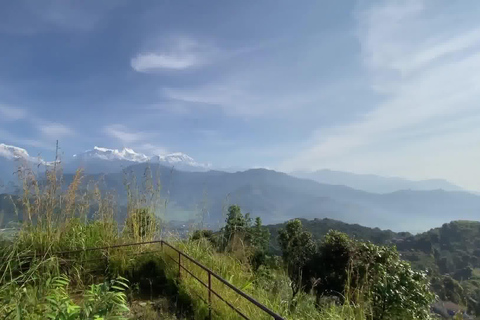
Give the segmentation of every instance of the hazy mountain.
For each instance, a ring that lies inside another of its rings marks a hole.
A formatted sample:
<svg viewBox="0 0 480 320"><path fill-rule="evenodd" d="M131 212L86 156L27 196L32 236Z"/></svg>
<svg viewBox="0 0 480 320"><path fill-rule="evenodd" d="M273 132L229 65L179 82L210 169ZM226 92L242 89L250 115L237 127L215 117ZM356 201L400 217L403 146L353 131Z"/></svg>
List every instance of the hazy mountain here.
<svg viewBox="0 0 480 320"><path fill-rule="evenodd" d="M464 191L461 187L453 184L448 181L440 179L434 179L415 181L394 177L385 177L369 174L358 174L325 169L313 172L296 172L290 173L294 176L313 180L322 183L338 185L345 185L357 189L377 193L387 193L402 190L436 190L441 189L447 191Z"/></svg>
<svg viewBox="0 0 480 320"><path fill-rule="evenodd" d="M136 175L137 181L142 178L147 167L159 172L162 188L162 196L168 200L167 217L176 220L189 220L202 213L209 223L218 224L223 222L226 208L229 204L239 204L244 211L249 211L252 215L262 217L265 223L278 223L295 217L310 218L330 218L372 227L379 227L395 230L422 231L445 222L458 219L478 220L480 216L480 196L471 193L458 191L430 190L425 191L407 190L384 193L372 193L341 185L333 185L295 177L279 172L263 169L254 169L232 173L220 171L206 171L206 166L197 163L186 155L178 153L160 157L149 158L130 149L119 150L100 148L94 149L73 157L77 163L67 163L64 178L67 185L71 181L73 169L80 164L86 166L87 172L84 183L102 178L102 187L117 192L120 205L125 204L126 198L123 169ZM4 177L11 177L16 168L16 161L25 161L32 164L50 165L42 160L35 160L23 149L2 145L0 156L2 162L0 174ZM189 167L193 172L176 170L176 168Z"/></svg>
<svg viewBox="0 0 480 320"><path fill-rule="evenodd" d="M74 155L72 159L65 161L64 167L66 172L72 173L79 167L83 168L85 172L93 174L100 173L111 173L118 172L131 165L138 163L157 163L169 167L174 167L177 169L187 171L208 171L209 165L196 162L194 159L187 155L179 152L165 155L158 155L151 157L141 153L138 153L128 147L121 150L104 148L95 146L94 149L90 150Z"/></svg>
<svg viewBox="0 0 480 320"><path fill-rule="evenodd" d="M480 196L465 192L449 192L441 190L425 191L401 191L384 194L371 193L344 186L323 184L311 180L292 177L287 174L264 169L254 169L241 172L231 173L217 171L201 172L185 172L154 164L149 166L154 172L158 170L162 186L162 195L170 201L167 210L177 220L188 219L203 212L210 223L219 223L223 221L226 207L231 204L239 204L244 211L260 217L267 223L278 223L295 217L308 218L331 218L350 223L356 223L371 227L378 227L400 231L419 232L451 220L460 219L476 220L480 218ZM104 180L104 187L117 190L120 199L125 199L122 173L106 174ZM147 164L137 164L126 169L138 177L142 177Z"/></svg>

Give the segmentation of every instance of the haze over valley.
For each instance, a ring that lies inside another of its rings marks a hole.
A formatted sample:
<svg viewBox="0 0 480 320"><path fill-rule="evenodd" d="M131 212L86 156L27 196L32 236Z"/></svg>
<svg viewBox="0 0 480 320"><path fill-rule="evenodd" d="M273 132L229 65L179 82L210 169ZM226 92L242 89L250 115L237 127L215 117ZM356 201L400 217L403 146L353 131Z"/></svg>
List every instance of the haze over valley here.
<svg viewBox="0 0 480 320"><path fill-rule="evenodd" d="M70 157L63 155L58 165L63 171L65 185L69 184L78 168L82 168L86 176L82 183L85 188L89 182L102 181L102 189L115 191L121 204L126 202L125 173L132 173L140 182L147 168L151 168L153 180L158 178L162 186L161 195L167 202L165 209L157 213L165 219L188 222L200 220L215 228L221 226L225 218L225 208L230 204L237 204L253 215L261 217L266 224L278 223L295 218L318 219L326 218L397 231L422 232L453 220L476 220L480 211L480 197L444 180L410 181L405 179L347 173L327 170L308 173L287 173L261 168L230 172L216 169L214 165L196 162L193 158L180 152L164 155L148 156L130 149L119 150L96 147ZM4 193L14 193L20 189L14 173L19 165L27 164L39 172L52 167L55 162L33 157L22 148L0 144Z"/></svg>

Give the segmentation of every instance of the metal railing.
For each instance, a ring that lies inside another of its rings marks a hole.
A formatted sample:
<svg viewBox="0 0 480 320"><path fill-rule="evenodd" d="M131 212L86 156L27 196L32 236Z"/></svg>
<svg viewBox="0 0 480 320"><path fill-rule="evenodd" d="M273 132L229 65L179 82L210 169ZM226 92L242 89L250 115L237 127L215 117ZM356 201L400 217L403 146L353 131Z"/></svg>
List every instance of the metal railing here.
<svg viewBox="0 0 480 320"><path fill-rule="evenodd" d="M244 319L249 320L253 320L246 315L243 311L233 305L233 303L220 295L212 286L212 280L215 279L227 287L239 296L243 298L270 317L275 320L286 320L252 297L233 285L229 282L196 260L176 248L164 240L157 240L155 241L142 242L136 243L122 244L103 247L98 247L51 253L47 256L66 256L77 253L96 251L101 251L125 247L141 246L151 244L160 244L162 253L176 264L178 265L178 277L181 278L183 271L197 281L208 290L208 301L196 294L202 301L208 305L209 313L209 319L212 319L212 311L216 312L213 307L213 296L224 302L227 306L233 310ZM194 274L193 270L189 269L186 263L182 263L182 259L192 263L203 271L207 273L207 281L201 280L200 277ZM166 252L165 247L175 251L176 259ZM149 251L136 254L143 254L153 252L159 252L158 251ZM45 256L36 254L36 256Z"/></svg>

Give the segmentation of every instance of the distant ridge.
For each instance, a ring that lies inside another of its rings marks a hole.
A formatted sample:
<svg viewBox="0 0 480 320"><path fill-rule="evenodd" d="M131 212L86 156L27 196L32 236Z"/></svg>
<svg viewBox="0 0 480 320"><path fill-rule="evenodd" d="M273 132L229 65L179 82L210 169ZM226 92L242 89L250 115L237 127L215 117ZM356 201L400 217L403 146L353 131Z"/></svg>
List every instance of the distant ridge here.
<svg viewBox="0 0 480 320"><path fill-rule="evenodd" d="M337 185L345 185L357 189L377 193L388 193L400 190L414 190L418 191L425 190L434 190L441 189L447 191L465 191L464 189L446 180L440 179L432 179L416 181L395 177L386 177L370 174L358 174L346 172L325 169L312 172L303 172L299 171L290 173L294 176L313 180L322 183Z"/></svg>

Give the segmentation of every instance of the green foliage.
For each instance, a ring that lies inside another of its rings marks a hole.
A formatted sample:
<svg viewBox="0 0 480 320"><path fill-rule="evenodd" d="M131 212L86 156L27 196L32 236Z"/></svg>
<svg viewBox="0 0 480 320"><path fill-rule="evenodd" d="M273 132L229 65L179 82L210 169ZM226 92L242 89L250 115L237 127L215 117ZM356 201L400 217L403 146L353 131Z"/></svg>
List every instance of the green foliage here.
<svg viewBox="0 0 480 320"><path fill-rule="evenodd" d="M378 246L369 242L362 242L349 239L347 235L332 230L327 234L318 251L318 258L321 262L318 275L320 284L317 288L317 294L322 295L333 291L342 292L342 296L351 301L358 300L358 290L368 296L373 319L428 319L430 307L434 297L429 288L429 281L424 273L412 271L409 263L401 260L399 255L395 248L384 246Z"/></svg>
<svg viewBox="0 0 480 320"><path fill-rule="evenodd" d="M287 223L286 228L279 233L279 242L283 252L283 256L291 281L297 285L291 286L295 296L296 290L314 288L319 302L323 296L333 296L340 298L343 304L349 301L355 303L367 302L373 319L429 319L430 309L434 296L429 289L429 281L424 273L412 271L409 263L401 260L399 255L395 248L383 246L378 246L368 242L362 242L350 239L347 235L336 231L329 231L316 251L310 234L302 230L302 226L300 220L294 220Z"/></svg>
<svg viewBox="0 0 480 320"><path fill-rule="evenodd" d="M124 231L120 233L114 217L117 210L112 198L104 195L96 185L93 189L93 205L88 204L89 195L79 191L80 178L76 179L64 195L55 175L49 174L48 181L36 197L38 184L33 182L25 186L24 205L26 215L20 231L10 242L15 250L0 250L1 258L8 257L10 267L0 277L0 300L6 304L0 306L0 315L7 319L124 319L127 315L124 280L117 281L103 280L119 274L127 275L139 289L150 288L149 293L167 283L169 289L164 292L178 302L183 301L195 310L196 318L206 317L208 307L198 296L207 299L205 288L182 270L179 278L178 264L164 256L169 252L143 254L141 247L131 248L123 247L103 251L97 254L87 253L61 261L51 257L52 265L47 267L44 260L28 265L19 259L21 253L39 252L48 254L57 251L78 249L151 239L156 235L157 223L149 196L139 195L135 187L130 188L128 193L127 216ZM358 242L340 233L329 233L318 249L311 234L303 230L301 221L289 221L277 239L284 253L282 266L275 258L266 255L270 235L259 218L252 221L249 214L242 214L239 206L230 206L225 227L218 233L202 231L193 234L190 241L176 240L175 245L219 274L275 311L290 319L348 319L355 320L378 319L425 319L428 286L422 275L411 271L408 264L401 264L395 252L384 248ZM270 318L214 279L213 284L218 293L254 319ZM218 312L218 319L227 320L236 318L223 302L217 299L213 306ZM182 259L182 264L206 284L208 276L194 264ZM331 295L333 291L341 292L345 298L340 302L325 302L318 308L319 297ZM464 268L471 260L467 251L451 261L455 266ZM381 241L392 239L391 233L374 230L370 235ZM28 272L16 278L20 265L30 268ZM142 189L155 191L159 185L147 184ZM48 276L40 276L34 270L49 271ZM89 269L80 261L92 261ZM475 275L475 270L465 269L465 273ZM351 230L365 230L354 225ZM317 296L309 293L312 288ZM101 281L105 283L87 286Z"/></svg>
<svg viewBox="0 0 480 320"><path fill-rule="evenodd" d="M136 209L127 217L125 224L125 231L128 236L136 241L146 241L153 240L155 234L157 229L157 220L154 214L147 208L142 208Z"/></svg>
<svg viewBox="0 0 480 320"><path fill-rule="evenodd" d="M126 316L129 310L127 306L125 291L128 287L126 283L126 279L120 278L106 282L102 284L92 285L83 293L83 298L81 303L76 303L69 294L69 287L70 279L65 275L61 275L53 278L50 277L43 279L39 277L32 278L20 279L2 286L0 290L0 299L3 303L0 307L0 317L3 319L44 319L67 320L107 319L127 319Z"/></svg>
<svg viewBox="0 0 480 320"><path fill-rule="evenodd" d="M270 233L267 229L262 226L262 221L260 217L256 217L254 226L251 227L249 231L249 240L252 246L253 246L264 252L268 249L270 234Z"/></svg>
<svg viewBox="0 0 480 320"><path fill-rule="evenodd" d="M270 235L269 231L262 226L262 221L258 216L255 220L255 224L253 225L249 213L243 215L239 206L235 205L229 206L229 208L225 226L221 231L222 239L219 243L220 249L235 252L244 251L250 263L256 271L259 267L259 266L265 263L267 258L266 252L268 248ZM194 234L193 237L200 237L200 234ZM218 243L216 240L211 243ZM213 235L209 238L212 239Z"/></svg>
<svg viewBox="0 0 480 320"><path fill-rule="evenodd" d="M300 220L304 229L312 234L315 239L320 240L331 230L336 230L345 233L350 237L357 240L370 241L376 244L381 245L388 244L393 239L397 237L405 237L411 235L408 233L398 233L388 230L381 230L378 228L372 228L366 227L356 224L349 224L336 220L326 218L322 219L312 219L314 220L300 219ZM272 236L270 240L271 250L276 253L280 254L281 252L276 236L278 234L279 230L285 227L286 223L271 225L267 226Z"/></svg>
<svg viewBox="0 0 480 320"><path fill-rule="evenodd" d="M345 296L344 290L349 276L348 271L354 248L354 243L346 234L336 231L330 231L324 238L318 248L315 259L311 260L315 263L309 266L310 272L320 279L315 288L317 295L333 295L343 299Z"/></svg>
<svg viewBox="0 0 480 320"><path fill-rule="evenodd" d="M243 241L251 224L251 220L248 212L244 217L241 211L240 207L236 205L229 206L225 227L223 228L224 246L225 247L234 245L236 241Z"/></svg>
<svg viewBox="0 0 480 320"><path fill-rule="evenodd" d="M213 237L213 231L211 230L195 230L191 237L190 238L191 241L199 240L203 238L210 239Z"/></svg>
<svg viewBox="0 0 480 320"><path fill-rule="evenodd" d="M434 296L430 291L429 282L425 273L413 271L409 263L401 260L398 253L395 248L382 246L377 246L371 243L357 243L350 266L353 277L352 282L355 286L363 288L371 298L371 306L374 319L429 319L430 313L430 304L433 302Z"/></svg>
<svg viewBox="0 0 480 320"><path fill-rule="evenodd" d="M458 281L454 279L447 275L445 276L438 275L431 278L431 285L434 290L441 300L450 301L454 303L459 304L463 303L464 295L464 290Z"/></svg>
<svg viewBox="0 0 480 320"><path fill-rule="evenodd" d="M302 287L302 275L305 267L312 258L316 250L316 246L311 234L303 230L301 221L297 219L288 222L285 228L279 231L278 241L282 249L282 255L287 272L291 280L291 286L294 298L296 296Z"/></svg>

